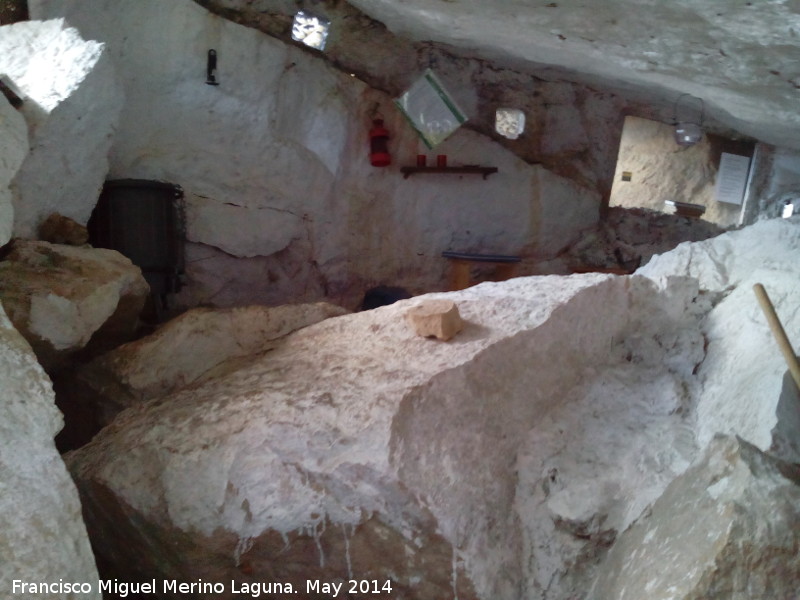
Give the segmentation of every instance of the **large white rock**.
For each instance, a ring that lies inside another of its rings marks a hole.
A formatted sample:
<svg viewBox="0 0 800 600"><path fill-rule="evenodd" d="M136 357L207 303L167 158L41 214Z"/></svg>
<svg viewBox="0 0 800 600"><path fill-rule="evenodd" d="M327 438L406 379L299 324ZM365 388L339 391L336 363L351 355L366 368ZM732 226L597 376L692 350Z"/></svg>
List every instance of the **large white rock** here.
<svg viewBox="0 0 800 600"><path fill-rule="evenodd" d="M800 587L800 554L798 550L798 531L800 527L800 471L798 467L765 455L739 438L716 436L698 462L674 481L641 520L622 535L602 565L598 579L588 597L592 600L674 600L700 600L723 597L732 600L746 600L766 598L795 598Z"/></svg>
<svg viewBox="0 0 800 600"><path fill-rule="evenodd" d="M70 465L88 508L90 526L118 576L151 578L166 573L161 565L170 564L170 576L251 582L265 577L302 586L307 578L345 578L363 573L392 580L410 598L454 593L482 598L566 600L587 592L608 549L697 457L708 431L724 426L750 437L767 432L766 445L783 448L798 435L796 420L779 421L797 399L781 394L783 368L778 370L776 395L761 391L759 412L735 398L743 381L728 375L730 405L722 421L706 409L718 381L707 365L740 335L735 318L721 309L743 286L749 261L764 265L778 252L792 252L798 223L767 223L676 250L696 258L689 268L659 256L648 277L599 275L525 278L478 286L443 297L456 301L466 328L448 344L418 338L406 322L405 313L431 295L319 323L289 335L266 354L226 368L193 387L121 413L113 424L71 457ZM787 265L758 272L768 289L796 276ZM139 547L158 548L158 558L141 563ZM705 344L713 323L719 323L719 340ZM732 286L734 291L720 303L720 291ZM759 423L741 426L745 415Z"/></svg>
<svg viewBox="0 0 800 600"><path fill-rule="evenodd" d="M43 600L51 598L67 599L77 597L100 600L101 596L96 585L98 576L81 513L81 508L75 487L53 443L53 438L62 426L62 418L55 406L52 386L26 341L13 327L0 305L0 530L0 588L6 598L21 597ZM12 593L14 580L31 583L66 581L91 584L91 592L86 594L46 593Z"/></svg>
<svg viewBox="0 0 800 600"><path fill-rule="evenodd" d="M9 254L0 263L0 296L12 322L33 347L39 359L45 367L56 366L67 356L85 347L94 336L100 347L118 344L131 338L138 326L138 318L149 293L149 288L139 269L119 253L112 250L51 244L46 242L15 240Z"/></svg>
<svg viewBox="0 0 800 600"><path fill-rule="evenodd" d="M500 284L486 284L451 295L467 325L449 345L418 338L403 317L419 299L323 322L294 333L268 353L230 373L118 416L113 425L72 456L71 465L90 507L92 525L107 553L115 544L109 530L120 526L126 539L161 545L168 538L180 540L175 573L189 573L184 557L209 549L232 557L229 566L216 564L201 576L246 581L271 569L276 580L302 582L311 574L347 578L349 573L392 579L412 598L444 593L456 586L464 596L474 587L478 597L517 598L528 578L520 558L533 535L525 511L518 508L519 465L514 460L530 430L540 424L545 435L548 414L570 402L576 406L592 384L598 388L631 360L645 362L649 370L628 380L660 394L644 402L629 391L619 396L614 415L597 422L594 440L601 441L603 428L624 421L613 440L621 445L618 455L633 460L653 455L652 440L676 440L684 427L682 381L702 357L702 339L691 324L681 325L684 310L693 297L691 281L679 293L661 294L649 280L597 276L524 278ZM620 514L609 527L622 527L686 465L692 436L683 446L662 459L663 473L625 480L622 467L617 469L625 499L611 498ZM114 568L128 576L145 576L152 563L133 573L123 558ZM647 424L641 438L628 436L626 428ZM289 548L279 563L271 558L286 542ZM586 400L584 415L603 409ZM547 476L531 470L524 484ZM643 480L650 485L641 495L633 488ZM564 439L580 440L584 432L575 430ZM656 331L665 335L663 341L651 341ZM299 558L301 547L314 557Z"/></svg>
<svg viewBox="0 0 800 600"><path fill-rule="evenodd" d="M752 291L754 283L762 283L769 294L789 338L797 348L800 343L800 315L796 306L800 291L800 219L763 221L739 231L730 232L702 242L681 244L671 252L655 257L636 273L657 279L671 273L697 277L701 291L717 304L701 325L707 348L706 358L698 370L697 429L701 446L706 446L717 432L737 435L766 452L777 444L774 429L781 429L778 419L784 372L788 369ZM792 462L800 462L800 429L796 429L789 444L781 444L782 457Z"/></svg>
<svg viewBox="0 0 800 600"><path fill-rule="evenodd" d="M563 388L558 403L532 423L517 452L516 467L519 474L515 504L522 523L524 588L531 598L564 599L580 597L591 581L597 563L620 531L624 531L676 476L685 470L697 451L691 416L692 398L688 390L694 368L704 359L703 342L698 323L710 305L698 297L695 280L677 277L670 280L661 293L648 297L644 283L636 277L629 280L632 296L629 307L634 324L625 334L608 339L607 355L601 359L588 359L583 368L587 371L576 387ZM560 336L591 336L599 325L587 322L593 318L602 319L600 307L591 307L580 321L567 326ZM565 360L559 356L552 362L557 374L538 376L543 379L560 376L569 379L558 366Z"/></svg>
<svg viewBox="0 0 800 600"><path fill-rule="evenodd" d="M4 245L11 239L14 222L14 211L10 186L12 180L29 150L28 139L28 132L25 120L17 110L4 100L0 100L0 245Z"/></svg>
<svg viewBox="0 0 800 600"><path fill-rule="evenodd" d="M160 397L195 383L213 369L232 359L270 351L276 344L277 340L296 330L334 316L345 314L347 310L325 303L276 306L252 306L223 309L196 308L188 311L165 324L150 336L125 344L94 360L79 371L78 383L84 387L82 392L72 391L71 395L79 397L86 403L86 389L102 398L92 412L99 416L99 420L106 424L122 409L152 398Z"/></svg>
<svg viewBox="0 0 800 600"><path fill-rule="evenodd" d="M41 221L55 211L85 225L95 204L108 169L108 154L122 100L122 91L101 43L84 39L60 18L44 22L29 21L3 26L0 38L0 73L5 73L25 96L21 111L28 123L31 149L14 180L15 236L33 238Z"/></svg>

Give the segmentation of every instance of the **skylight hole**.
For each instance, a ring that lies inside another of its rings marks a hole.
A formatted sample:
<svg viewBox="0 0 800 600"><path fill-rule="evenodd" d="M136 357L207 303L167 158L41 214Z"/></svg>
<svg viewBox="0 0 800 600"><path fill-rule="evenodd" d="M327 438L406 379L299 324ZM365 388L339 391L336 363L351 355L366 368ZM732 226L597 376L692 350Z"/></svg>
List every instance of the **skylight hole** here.
<svg viewBox="0 0 800 600"><path fill-rule="evenodd" d="M330 21L305 11L299 11L295 16L292 29L292 39L320 51L324 49L330 26Z"/></svg>

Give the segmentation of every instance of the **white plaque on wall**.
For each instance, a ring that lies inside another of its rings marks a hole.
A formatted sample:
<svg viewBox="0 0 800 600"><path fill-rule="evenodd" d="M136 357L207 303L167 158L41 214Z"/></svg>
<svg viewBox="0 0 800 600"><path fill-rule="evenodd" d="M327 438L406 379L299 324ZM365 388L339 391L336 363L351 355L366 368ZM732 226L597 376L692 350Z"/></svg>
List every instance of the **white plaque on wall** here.
<svg viewBox="0 0 800 600"><path fill-rule="evenodd" d="M723 202L738 205L742 204L746 185L750 162L750 157L731 154L722 152L717 177L715 192L715 197L718 202Z"/></svg>

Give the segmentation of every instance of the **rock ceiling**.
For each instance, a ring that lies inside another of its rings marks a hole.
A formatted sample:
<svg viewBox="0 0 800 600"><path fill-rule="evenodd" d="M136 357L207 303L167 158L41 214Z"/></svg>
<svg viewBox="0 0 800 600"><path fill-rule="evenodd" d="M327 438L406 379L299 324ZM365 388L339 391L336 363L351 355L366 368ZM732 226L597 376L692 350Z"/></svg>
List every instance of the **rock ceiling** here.
<svg viewBox="0 0 800 600"><path fill-rule="evenodd" d="M686 92L705 99L707 110L723 123L754 137L782 145L800 146L797 134L800 124L797 108L800 97L800 62L797 55L800 38L800 0L669 0L620 0L547 2L543 0L454 0L434 2L427 0L351 0L353 4L394 31L418 40L428 39L468 48L485 55L557 65L630 88L660 88L668 98Z"/></svg>
<svg viewBox="0 0 800 600"><path fill-rule="evenodd" d="M483 54L557 65L626 86L660 88L669 96L687 92L704 99L708 109L721 121L755 137L783 145L799 145L795 132L800 126L796 103L800 98L800 64L796 55L800 32L800 3L796 0L720 1L716 0L605 0L598 2L568 0L560 2L521 0L494 2L475 0L432 2L428 0L352 0L354 4L395 31L416 39L429 39L474 49Z"/></svg>
<svg viewBox="0 0 800 600"><path fill-rule="evenodd" d="M622 93L632 99L661 104L663 114L670 116L675 100L685 92L704 100L707 119L751 137L782 146L800 148L800 115L797 110L800 93L800 63L796 55L800 34L800 0L609 0L596 1L565 0L551 2L544 0L349 0L352 5L383 24L394 34L417 42L434 41L498 63L524 69L561 68L573 79ZM270 2L263 0L228 0L220 3L239 8L271 5L272 10L292 9L292 4L324 13L342 2Z"/></svg>

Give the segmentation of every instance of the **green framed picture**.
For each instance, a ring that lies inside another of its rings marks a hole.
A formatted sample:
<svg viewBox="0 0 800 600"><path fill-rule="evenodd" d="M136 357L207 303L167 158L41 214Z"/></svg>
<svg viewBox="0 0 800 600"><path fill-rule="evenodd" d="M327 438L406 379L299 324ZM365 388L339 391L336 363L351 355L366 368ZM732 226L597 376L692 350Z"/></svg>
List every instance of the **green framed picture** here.
<svg viewBox="0 0 800 600"><path fill-rule="evenodd" d="M403 113L420 136L427 147L431 149L442 142L464 123L468 119L445 89L441 82L429 68L423 74L407 91L394 101L396 105Z"/></svg>

